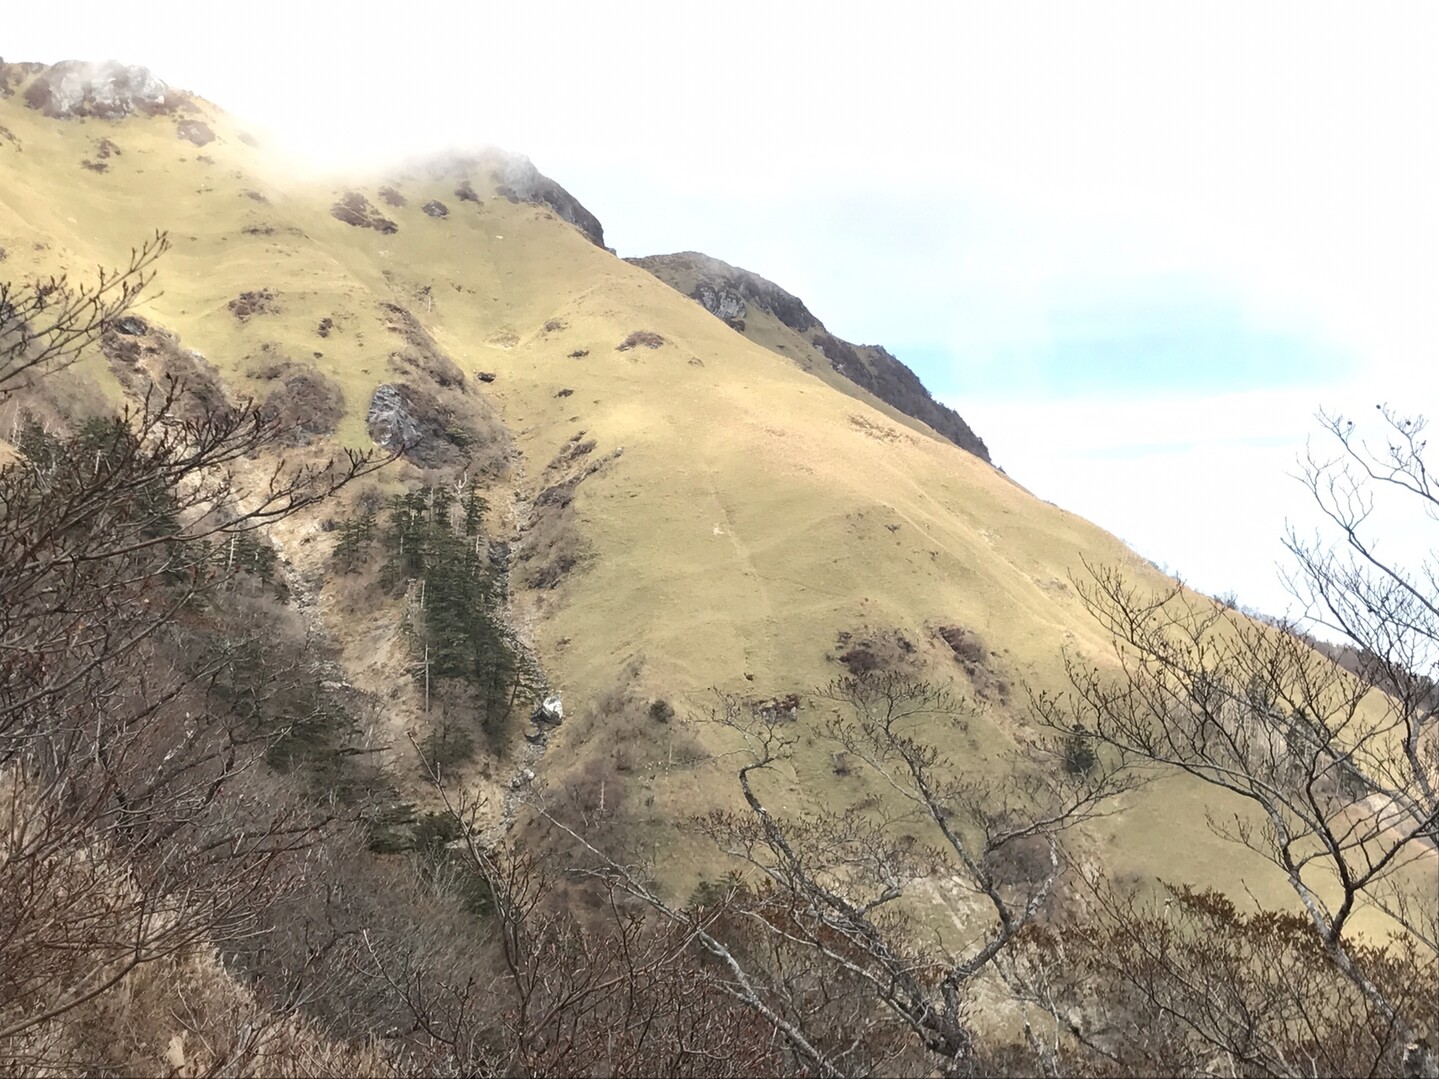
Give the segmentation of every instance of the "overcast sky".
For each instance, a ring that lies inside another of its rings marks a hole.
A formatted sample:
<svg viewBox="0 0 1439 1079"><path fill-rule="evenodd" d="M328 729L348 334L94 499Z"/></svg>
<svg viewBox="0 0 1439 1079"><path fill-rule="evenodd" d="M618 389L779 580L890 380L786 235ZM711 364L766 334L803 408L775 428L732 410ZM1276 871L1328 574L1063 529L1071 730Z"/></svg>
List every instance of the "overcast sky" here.
<svg viewBox="0 0 1439 1079"><path fill-rule="evenodd" d="M801 296L835 334L895 351L987 439L996 461L1039 495L1093 519L1202 588L1275 612L1286 605L1274 571L1286 518L1305 528L1316 520L1291 474L1319 406L1369 415L1379 400L1434 413L1439 332L1439 4L915 3L464 3L84 2L6 11L0 53L8 60L118 57L213 100L306 160L341 169L420 152L492 142L525 153L596 213L621 255L694 248L762 273Z"/></svg>

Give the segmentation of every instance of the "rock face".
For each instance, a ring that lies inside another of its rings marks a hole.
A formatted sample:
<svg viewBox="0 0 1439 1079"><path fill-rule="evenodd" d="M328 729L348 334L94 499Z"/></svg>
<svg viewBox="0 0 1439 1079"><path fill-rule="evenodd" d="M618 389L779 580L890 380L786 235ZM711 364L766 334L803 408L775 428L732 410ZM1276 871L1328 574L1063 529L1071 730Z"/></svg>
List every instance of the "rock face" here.
<svg viewBox="0 0 1439 1079"><path fill-rule="evenodd" d="M742 333L745 327L744 318L747 312L747 306L741 294L726 285L716 286L708 282L702 281L696 284L690 295L709 311Z"/></svg>
<svg viewBox="0 0 1439 1079"><path fill-rule="evenodd" d="M922 421L944 437L986 461L990 460L986 445L953 409L935 400L915 373L881 346L854 346L820 328L811 336L811 343L830 363L834 370L904 413Z"/></svg>
<svg viewBox="0 0 1439 1079"><path fill-rule="evenodd" d="M765 311L799 334L835 372L907 415L924 422L943 437L987 462L991 460L984 442L954 410L934 399L913 371L882 347L854 345L830 334L799 298L756 274L694 251L627 259L693 299L740 332L746 331L745 317L752 308Z"/></svg>
<svg viewBox="0 0 1439 1079"><path fill-rule="evenodd" d="M603 229L598 219L567 191L557 183L540 173L527 156L506 153L498 172L497 194L513 201L541 204L550 208L562 219L578 227L598 246L604 247Z"/></svg>
<svg viewBox="0 0 1439 1079"><path fill-rule="evenodd" d="M172 111L189 100L187 96L171 89L144 67L123 65L115 61L98 62L64 61L39 72L24 93L26 104L53 118L91 117L115 119L136 113L153 115Z"/></svg>
<svg viewBox="0 0 1439 1079"><path fill-rule="evenodd" d="M420 442L421 434L419 423L409 410L404 396L396 386L388 384L380 384L373 392L367 415L367 425L370 436L379 445L393 452L416 445Z"/></svg>
<svg viewBox="0 0 1439 1079"><path fill-rule="evenodd" d="M748 304L767 311L796 332L803 333L821 324L800 299L777 285L750 271L744 270L697 252L683 252L674 254L631 258L625 260L649 271L698 301L709 311L727 322L744 319ZM693 286L685 287L686 280L693 280Z"/></svg>

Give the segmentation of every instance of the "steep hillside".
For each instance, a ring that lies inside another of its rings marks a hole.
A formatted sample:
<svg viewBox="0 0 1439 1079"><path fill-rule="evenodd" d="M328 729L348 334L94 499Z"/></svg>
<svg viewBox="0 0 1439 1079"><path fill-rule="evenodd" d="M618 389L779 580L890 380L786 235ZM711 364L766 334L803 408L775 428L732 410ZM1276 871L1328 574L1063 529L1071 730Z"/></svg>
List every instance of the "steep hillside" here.
<svg viewBox="0 0 1439 1079"><path fill-rule="evenodd" d="M20 405L58 418L110 406L168 371L290 410L297 455L411 442L409 457L383 474L384 490L479 476L508 569L510 617L565 704L562 726L464 773L501 826L514 811L514 788L623 808L623 841L654 856L677 895L723 865L711 846L679 826L691 813L736 799L725 729L665 722L668 711L703 716L718 689L816 730L827 712L803 696L869 653L956 686L979 705L950 748L981 773L1029 735L1023 686L1062 688L1064 651L1104 663L1109 640L1084 613L1068 579L1087 563L1120 565L1141 586L1168 581L1095 525L1028 495L989 465L981 440L889 366L888 354L839 343L789 294L715 261L675 255L633 266L605 251L598 221L524 159L493 150L399 166L383 174L301 185L275 170L260 147L221 112L198 98L161 92L155 107L93 107L93 101L128 100L113 82L56 97L65 73L10 65L0 72L0 273L15 280L118 263L155 228L167 231L174 247L158 266L158 286L68 380L36 387L0 419L7 432ZM405 734L427 722L397 599L330 572L334 536L319 513L276 530L285 568L306 615L340 647L347 679L385 703L382 731L411 793L424 795ZM1287 902L1281 878L1207 832L1197 787L1166 780L1090 831L1088 855L1123 876L1209 883ZM836 787L834 756L806 733L783 797L797 806Z"/></svg>
<svg viewBox="0 0 1439 1079"><path fill-rule="evenodd" d="M953 409L933 399L915 373L880 346L856 346L829 333L801 300L761 276L694 251L627 259L693 299L741 334L783 355L836 388L874 406L911 427L915 420L984 460L990 459L984 442Z"/></svg>

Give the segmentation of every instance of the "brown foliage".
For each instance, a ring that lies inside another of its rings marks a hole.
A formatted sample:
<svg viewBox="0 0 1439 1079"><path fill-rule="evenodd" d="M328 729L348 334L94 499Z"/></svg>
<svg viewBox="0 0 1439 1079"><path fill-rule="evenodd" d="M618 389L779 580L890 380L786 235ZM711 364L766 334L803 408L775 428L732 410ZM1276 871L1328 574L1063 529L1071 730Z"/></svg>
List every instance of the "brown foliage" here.
<svg viewBox="0 0 1439 1079"><path fill-rule="evenodd" d="M657 333L650 331L635 331L630 334L616 347L616 351L628 351L640 347L651 349L656 349L662 346L665 342L663 337Z"/></svg>
<svg viewBox="0 0 1439 1079"><path fill-rule="evenodd" d="M1065 1031L1055 1063L1061 1070L1114 1075L1207 1074L1219 1065L1225 1073L1247 1076L1400 1074L1407 1040L1384 1013L1333 962L1306 915L1268 911L1243 914L1230 899L1215 892L1169 886L1161 902L1100 887L1093 892L1090 919L1030 933L1027 958L1051 1010L1064 1017ZM1396 940L1390 948L1354 943L1353 954L1387 1000L1433 1030L1439 1022L1439 965L1412 941Z"/></svg>
<svg viewBox="0 0 1439 1079"><path fill-rule="evenodd" d="M260 407L262 413L281 429L285 443L300 446L307 445L317 437L331 434L345 414L344 397L338 386L317 370L288 362L280 362L266 367L258 377L280 383L265 398Z"/></svg>
<svg viewBox="0 0 1439 1079"><path fill-rule="evenodd" d="M198 147L207 145L215 139L214 131L207 124L202 121L191 118L182 120L177 124L176 133L178 138L189 142Z"/></svg>
<svg viewBox="0 0 1439 1079"><path fill-rule="evenodd" d="M397 232L399 227L394 221L386 218L359 192L347 191L332 206L330 212L336 219L355 227L372 228L382 233L389 234Z"/></svg>
<svg viewBox="0 0 1439 1079"><path fill-rule="evenodd" d="M273 290L265 288L257 290L247 290L229 302L227 306L232 315L239 321L243 322L256 315L277 313L279 309Z"/></svg>

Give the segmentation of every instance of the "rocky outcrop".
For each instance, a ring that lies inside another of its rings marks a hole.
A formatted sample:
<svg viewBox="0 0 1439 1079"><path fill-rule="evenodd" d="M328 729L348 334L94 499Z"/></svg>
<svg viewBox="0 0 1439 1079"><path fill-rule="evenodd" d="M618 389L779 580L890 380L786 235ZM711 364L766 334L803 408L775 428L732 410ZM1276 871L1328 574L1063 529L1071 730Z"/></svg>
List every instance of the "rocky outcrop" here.
<svg viewBox="0 0 1439 1079"><path fill-rule="evenodd" d="M925 423L948 440L986 461L990 460L986 445L954 409L934 399L915 373L881 346L854 346L820 328L811 337L811 343L830 363L834 370L905 414Z"/></svg>
<svg viewBox="0 0 1439 1079"><path fill-rule="evenodd" d="M170 112L190 102L188 95L173 90L144 67L125 65L115 61L91 62L70 60L58 63L38 72L25 91L25 104L53 118L94 117L104 119L117 119L136 113L151 115Z"/></svg>
<svg viewBox="0 0 1439 1079"><path fill-rule="evenodd" d="M392 234L398 231L398 225L393 221L385 217L358 191L346 191L332 206L330 212L336 219L353 226L363 228L372 228L384 234Z"/></svg>
<svg viewBox="0 0 1439 1079"><path fill-rule="evenodd" d="M779 286L756 274L697 252L682 252L673 254L625 259L630 263L645 269L698 301L712 313L728 322L744 319L748 304L763 309L797 332L803 333L821 324L800 299Z"/></svg>
<svg viewBox="0 0 1439 1079"><path fill-rule="evenodd" d="M421 431L419 421L412 413L405 395L399 387L389 384L379 384L373 392L367 415L368 434L376 444L392 452L399 452L407 448L418 446L421 440Z"/></svg>
<svg viewBox="0 0 1439 1079"><path fill-rule="evenodd" d="M689 295L712 313L734 328L742 332L745 327L744 318L747 312L747 306L741 294L727 285L715 285L702 280L696 284Z"/></svg>
<svg viewBox="0 0 1439 1079"><path fill-rule="evenodd" d="M544 207L563 220L579 229L594 244L604 248L604 229L596 217L562 186L540 172L528 157L495 147L487 147L473 152L435 155L414 163L433 181L454 183L453 195L460 202L482 208L489 191L514 203L526 203ZM432 216L447 216L451 209L438 202L432 204L437 210L425 209Z"/></svg>
<svg viewBox="0 0 1439 1079"><path fill-rule="evenodd" d="M475 465L479 472L492 470L501 444L493 425L477 423L475 415L464 415L445 394L436 392L416 382L381 383L373 392L367 414L368 433L376 444L393 453L401 453L420 468L458 472Z"/></svg>
<svg viewBox="0 0 1439 1079"><path fill-rule="evenodd" d="M142 399L153 393L158 401L174 393L170 406L175 415L190 420L227 413L232 407L219 372L198 352L183 347L177 334L131 313L107 323L101 334L100 347L120 385L134 397ZM174 391L183 386L183 393Z"/></svg>
<svg viewBox="0 0 1439 1079"><path fill-rule="evenodd" d="M505 154L503 163L500 168L496 193L512 201L541 204L550 208L562 219L576 226L598 246L604 247L603 228L597 218L559 184L540 173L528 157L517 154Z"/></svg>
<svg viewBox="0 0 1439 1079"><path fill-rule="evenodd" d="M943 437L988 462L990 458L984 442L954 410L934 399L913 371L882 347L854 345L829 333L799 298L758 275L694 251L627 259L693 299L741 333L746 329L745 319L751 308L767 311L786 326L802 335L807 344L838 374L903 413L926 424Z"/></svg>

